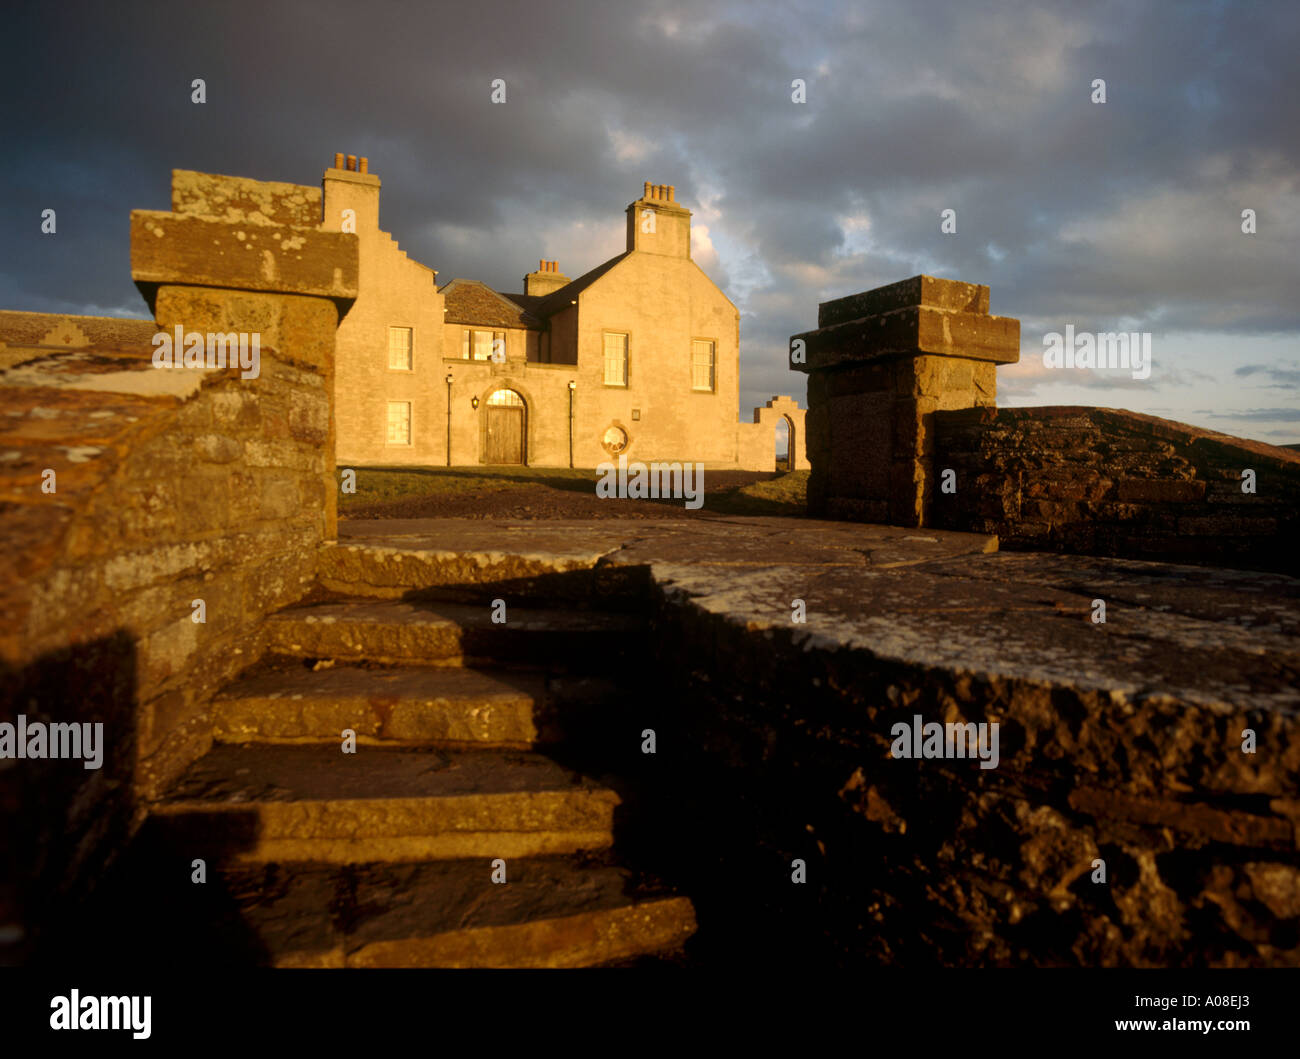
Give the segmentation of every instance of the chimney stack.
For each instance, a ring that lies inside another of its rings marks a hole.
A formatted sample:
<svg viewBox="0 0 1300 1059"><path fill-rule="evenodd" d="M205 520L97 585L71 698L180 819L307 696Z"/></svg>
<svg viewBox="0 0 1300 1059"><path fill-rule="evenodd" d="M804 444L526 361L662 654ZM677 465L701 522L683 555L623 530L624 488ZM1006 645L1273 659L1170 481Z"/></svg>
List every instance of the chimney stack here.
<svg viewBox="0 0 1300 1059"><path fill-rule="evenodd" d="M677 203L675 185L644 182L644 196L628 207L627 247L629 252L639 250L690 259L690 211ZM642 214L655 214L652 224Z"/></svg>
<svg viewBox="0 0 1300 1059"><path fill-rule="evenodd" d="M346 215L342 212L351 209L357 231L377 229L378 225L380 179L369 172L368 158L336 152L333 157L333 166L325 171L322 184L324 194L323 217L331 227L339 224Z"/></svg>
<svg viewBox="0 0 1300 1059"><path fill-rule="evenodd" d="M570 279L559 272L558 261L549 259L539 259L538 270L524 277L524 294L531 296L544 296L568 284Z"/></svg>

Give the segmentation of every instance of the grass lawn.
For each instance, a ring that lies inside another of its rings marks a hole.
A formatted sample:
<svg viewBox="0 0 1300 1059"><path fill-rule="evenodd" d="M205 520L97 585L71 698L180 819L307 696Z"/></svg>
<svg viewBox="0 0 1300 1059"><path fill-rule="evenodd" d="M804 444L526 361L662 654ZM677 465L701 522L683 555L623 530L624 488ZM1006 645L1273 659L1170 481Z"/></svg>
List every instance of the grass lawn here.
<svg viewBox="0 0 1300 1059"><path fill-rule="evenodd" d="M357 492L340 496L340 515L349 518L438 517L513 517L536 518L683 517L698 514L803 516L804 512L808 471L782 472L704 471L705 503L697 512L685 510L682 500L646 501L596 498L595 487L599 476L594 469L583 469L470 466L446 468L355 467Z"/></svg>

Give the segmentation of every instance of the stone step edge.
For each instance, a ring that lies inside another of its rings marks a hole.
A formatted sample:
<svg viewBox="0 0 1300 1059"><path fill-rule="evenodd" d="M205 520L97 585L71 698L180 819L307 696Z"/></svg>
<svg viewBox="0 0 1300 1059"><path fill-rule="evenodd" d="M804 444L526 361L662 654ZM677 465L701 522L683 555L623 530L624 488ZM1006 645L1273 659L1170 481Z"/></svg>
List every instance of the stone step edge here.
<svg viewBox="0 0 1300 1059"><path fill-rule="evenodd" d="M469 928L413 938L367 942L350 949L345 938L329 950L287 953L275 959L276 968L560 968L591 967L679 948L697 929L693 905L687 897L649 898L617 907L505 925Z"/></svg>
<svg viewBox="0 0 1300 1059"><path fill-rule="evenodd" d="M175 827L186 817L205 820L204 834L191 844L196 854L217 863L241 865L281 862L342 864L557 855L604 849L612 845L614 809L622 801L617 793L605 787L580 786L564 789L365 799L306 798L287 801L210 802L196 798L157 803L149 810L156 826ZM255 839L249 847L231 849L238 837L223 836L217 817L228 816L233 822L250 813L256 817ZM489 829L482 826L484 820L518 825Z"/></svg>
<svg viewBox="0 0 1300 1059"><path fill-rule="evenodd" d="M547 692L543 681L536 690L503 686L498 690L451 690L439 695L435 687L419 693L401 688L386 696L380 683L374 692L331 693L327 674L335 670L331 667L308 675L302 691L292 694L272 693L259 689L254 681L237 681L224 687L212 700L213 741L223 744L319 745L338 744L344 729L354 732L357 745L422 747L435 745L447 749L496 748L528 750L539 740L535 720ZM454 668L402 666L403 670Z"/></svg>
<svg viewBox="0 0 1300 1059"><path fill-rule="evenodd" d="M598 550L582 556L557 556L526 550L487 549L480 551L450 550L434 548L398 548L384 545L338 541L324 543L318 552L317 584L327 592L350 593L372 598L394 598L413 591L447 588L466 591L482 590L501 583L512 584L512 592L543 597L562 587L553 583L524 588L525 583L567 578L560 594L572 593L580 581L584 586L600 581L611 598L628 598L641 594L637 573L607 564L611 550Z"/></svg>

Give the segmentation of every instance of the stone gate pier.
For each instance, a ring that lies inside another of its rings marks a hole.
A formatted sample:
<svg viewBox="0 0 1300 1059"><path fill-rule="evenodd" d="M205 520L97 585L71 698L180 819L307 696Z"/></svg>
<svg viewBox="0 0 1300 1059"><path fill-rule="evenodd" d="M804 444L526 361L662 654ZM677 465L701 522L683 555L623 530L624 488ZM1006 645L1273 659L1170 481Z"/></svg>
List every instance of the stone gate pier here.
<svg viewBox="0 0 1300 1059"><path fill-rule="evenodd" d="M813 516L914 527L927 525L936 477L932 466L934 412L995 405L995 367L1019 360L1019 320L989 315L989 287L921 275L819 305L818 329L791 337L790 368L809 374L806 443L811 472L808 490L809 512Z"/></svg>

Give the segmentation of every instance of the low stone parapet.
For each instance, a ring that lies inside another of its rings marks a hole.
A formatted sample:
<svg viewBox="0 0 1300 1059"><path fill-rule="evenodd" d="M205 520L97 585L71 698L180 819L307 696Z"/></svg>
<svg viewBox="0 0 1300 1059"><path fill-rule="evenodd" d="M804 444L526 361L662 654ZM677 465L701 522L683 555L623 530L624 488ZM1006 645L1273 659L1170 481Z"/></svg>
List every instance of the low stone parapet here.
<svg viewBox="0 0 1300 1059"><path fill-rule="evenodd" d="M938 493L931 511L934 526L996 534L1003 547L1190 562L1300 572L1294 542L1300 535L1300 453L1124 410L1061 406L947 411L936 414L934 466L938 475L951 471L951 490Z"/></svg>
<svg viewBox="0 0 1300 1059"><path fill-rule="evenodd" d="M7 545L0 567L0 721L102 726L101 765L92 769L78 761L28 760L0 775L0 803L14 810L13 829L0 836L8 861L0 872L0 917L17 904L33 933L45 925L44 903L72 894L113 855L144 804L212 744L211 697L257 656L262 618L306 593L315 578L318 546L335 535L337 486L334 473L333 356L337 321L356 294L356 236L319 231L319 190L175 172L174 213L143 212L132 215L133 274L155 313L154 323L69 321L63 328L9 313L0 322L0 393L10 414L0 426L0 528Z"/></svg>

